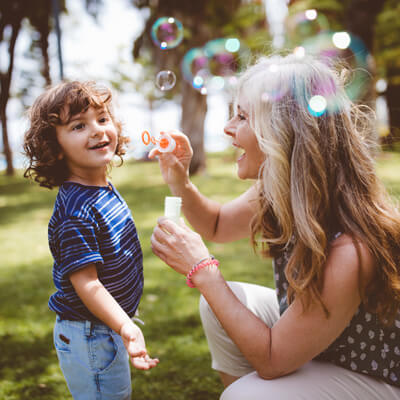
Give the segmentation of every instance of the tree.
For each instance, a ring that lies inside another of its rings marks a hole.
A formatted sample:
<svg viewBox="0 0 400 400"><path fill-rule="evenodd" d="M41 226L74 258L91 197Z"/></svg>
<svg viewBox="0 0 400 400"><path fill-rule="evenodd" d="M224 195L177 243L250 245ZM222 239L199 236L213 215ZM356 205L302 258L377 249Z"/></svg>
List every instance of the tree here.
<svg viewBox="0 0 400 400"><path fill-rule="evenodd" d="M386 77L387 83L386 96L389 112L390 128L390 132L387 140L388 144L400 141L400 38L399 34L400 30L400 21L398 16L400 15L400 3L396 0L386 0L385 6L377 21L376 28L376 49L378 68L380 75Z"/></svg>
<svg viewBox="0 0 400 400"><path fill-rule="evenodd" d="M46 0L42 0L34 2L27 0L17 0L10 2L4 2L0 3L0 44L8 47L8 65L0 74L1 91L0 98L0 115L2 131L3 145L3 151L5 155L7 166L6 171L7 175L13 175L14 171L11 147L10 148L7 121L7 106L10 96L10 90L13 74L15 54L15 47L17 39L21 30L23 20L28 19L32 27L38 34L38 40L34 40L31 51L38 47L41 52L43 60L41 74L45 79L47 84L51 83L49 68L48 43L48 37L50 30L50 25L49 21L51 12L50 2Z"/></svg>
<svg viewBox="0 0 400 400"><path fill-rule="evenodd" d="M157 70L163 70L168 69L173 71L179 76L179 68L185 53L192 48L201 47L213 39L229 35L234 31L235 19L243 6L240 0L210 1L212 0L191 2L183 0L165 0L157 2L149 0L132 0L136 7L150 9L150 15L146 22L143 32L134 42L133 55L135 60L139 60L139 56L144 52L150 53ZM181 129L188 135L194 150L194 154L190 168L191 175L205 169L204 134L204 122L207 110L207 97L194 89L190 83L182 80L173 93L177 96L180 90L182 112L181 119ZM175 49L167 50L160 50L151 43L150 36L151 29L157 18L166 16L172 16L181 21L184 27L184 39L182 44ZM263 39L269 38L266 27L265 14L260 4L251 4L246 7L257 12L252 15L241 14L242 30L258 28L263 31ZM238 30L234 35L243 38ZM249 20L254 24L245 28ZM254 40L261 48L260 43ZM266 46L264 41L261 46Z"/></svg>
<svg viewBox="0 0 400 400"><path fill-rule="evenodd" d="M8 138L7 120L6 111L8 101L10 94L10 88L14 63L14 59L15 47L18 35L21 28L21 24L24 17L24 8L22 3L16 1L8 4L4 2L0 4L0 42L3 46L7 45L8 49L8 65L4 70L0 71L0 83L1 87L0 100L0 116L2 129L3 149L7 164L6 172L8 176L14 173L11 150Z"/></svg>
<svg viewBox="0 0 400 400"><path fill-rule="evenodd" d="M48 39L53 23L51 4L50 0L15 0L0 2L0 46L7 47L8 58L6 67L0 71L0 85L1 89L0 98L0 116L2 132L3 148L7 166L6 171L6 175L14 175L12 152L9 141L9 137L7 121L7 105L11 95L10 91L14 69L15 51L15 46L24 20L28 21L33 32L32 37L32 43L30 47L30 52L33 59L35 51L39 49L41 56L41 68L40 73L43 77L47 86L51 84L49 55L48 52ZM85 0L86 8L90 14L94 15L97 10L97 6L101 6L101 0ZM65 0L54 0L59 2L60 10L66 12Z"/></svg>

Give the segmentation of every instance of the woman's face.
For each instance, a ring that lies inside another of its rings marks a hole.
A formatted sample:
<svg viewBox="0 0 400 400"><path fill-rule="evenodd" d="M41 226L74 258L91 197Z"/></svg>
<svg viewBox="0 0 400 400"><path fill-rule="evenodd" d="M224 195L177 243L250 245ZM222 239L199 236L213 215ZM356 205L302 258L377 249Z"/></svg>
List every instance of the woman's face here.
<svg viewBox="0 0 400 400"><path fill-rule="evenodd" d="M231 120L228 121L223 131L228 135L232 137L232 145L237 148L244 150L244 151L237 160L238 170L238 175L240 179L258 179L259 170L265 159L265 155L260 148L255 134L250 125L248 110L249 110L248 103L242 95L239 99L235 113Z"/></svg>

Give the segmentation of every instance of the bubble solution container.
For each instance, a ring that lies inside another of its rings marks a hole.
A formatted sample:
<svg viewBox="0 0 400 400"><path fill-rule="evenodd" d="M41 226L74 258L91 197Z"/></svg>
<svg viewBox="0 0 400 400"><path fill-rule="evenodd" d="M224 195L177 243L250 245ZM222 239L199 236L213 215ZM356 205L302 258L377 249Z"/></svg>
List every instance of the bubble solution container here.
<svg viewBox="0 0 400 400"><path fill-rule="evenodd" d="M179 223L181 206L182 201L181 197L177 197L167 196L166 198L165 196L164 216L172 220L176 223Z"/></svg>

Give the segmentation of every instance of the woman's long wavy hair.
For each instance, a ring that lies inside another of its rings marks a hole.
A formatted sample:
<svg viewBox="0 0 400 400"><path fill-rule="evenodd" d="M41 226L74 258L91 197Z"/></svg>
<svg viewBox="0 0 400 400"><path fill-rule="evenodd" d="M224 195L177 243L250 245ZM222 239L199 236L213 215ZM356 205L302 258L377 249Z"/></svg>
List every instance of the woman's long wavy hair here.
<svg viewBox="0 0 400 400"><path fill-rule="evenodd" d="M275 256L293 243L293 249L285 271L289 283L288 296L289 302L299 295L305 309L313 302L320 304L328 317L329 313L321 298L324 270L330 239L335 232L348 233L352 238L360 258L359 242L364 243L373 255L377 266L376 278L364 292L360 291L362 300L368 309L378 314L384 323L391 323L400 308L400 214L376 174L374 165L373 138L374 126L373 113L366 107L356 106L347 97L340 74L320 61L306 57L301 60L291 55L284 57L277 56L261 59L243 74L238 85L238 97L242 95L248 100L251 126L255 132L261 149L267 157L259 172L259 210L252 222L252 241L255 248L261 241L261 250L264 255Z"/></svg>
<svg viewBox="0 0 400 400"><path fill-rule="evenodd" d="M100 86L91 81L85 82L72 81L74 82L65 82L49 89L37 98L29 111L30 127L24 136L24 152L28 159L29 164L24 173L24 177L33 179L41 185L50 189L61 184L69 177L69 171L65 160L58 157L61 151L56 134L56 126L67 124L74 115L84 112L90 107L99 108L106 108L116 128L118 136L118 141L115 155L119 157L122 164L122 157L126 152L126 145L129 141L128 137L122 135L122 123L115 118L112 106L112 93L108 88Z"/></svg>

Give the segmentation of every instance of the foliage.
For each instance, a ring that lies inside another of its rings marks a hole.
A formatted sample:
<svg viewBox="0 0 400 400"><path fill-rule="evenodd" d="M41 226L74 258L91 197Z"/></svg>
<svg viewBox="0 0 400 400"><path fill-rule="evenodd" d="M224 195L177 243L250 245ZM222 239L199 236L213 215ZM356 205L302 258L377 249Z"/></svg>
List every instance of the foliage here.
<svg viewBox="0 0 400 400"><path fill-rule="evenodd" d="M400 13L400 3L396 0L387 0L384 9L378 17L376 27L376 45L378 65L382 76L387 76L388 82L396 85L400 85L400 39L399 35L400 29L400 21L399 17Z"/></svg>

